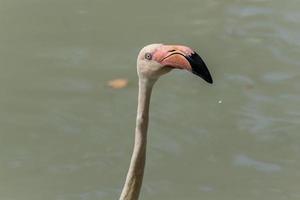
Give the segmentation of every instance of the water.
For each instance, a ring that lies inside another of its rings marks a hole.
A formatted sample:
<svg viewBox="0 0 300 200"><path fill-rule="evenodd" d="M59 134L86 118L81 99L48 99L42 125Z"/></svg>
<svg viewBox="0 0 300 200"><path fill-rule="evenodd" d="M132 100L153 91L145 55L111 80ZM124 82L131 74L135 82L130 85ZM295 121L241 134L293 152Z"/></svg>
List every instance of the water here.
<svg viewBox="0 0 300 200"><path fill-rule="evenodd" d="M132 1L34 0L0 0L0 200L72 200L117 199L124 181L132 149L137 97L136 57L140 48L147 44L157 42L183 44L193 47L204 58L212 73L215 83L212 87L190 73L174 71L160 80L155 87L152 101L147 163L141 199L188 200L206 199L239 200L258 199L271 200L300 199L300 149L299 122L300 118L299 59L300 50L299 2L295 0L284 1L274 0L239 1L235 0L217 1L208 0L200 1ZM119 90L108 88L107 81L116 78L125 78L129 80L129 87Z"/></svg>

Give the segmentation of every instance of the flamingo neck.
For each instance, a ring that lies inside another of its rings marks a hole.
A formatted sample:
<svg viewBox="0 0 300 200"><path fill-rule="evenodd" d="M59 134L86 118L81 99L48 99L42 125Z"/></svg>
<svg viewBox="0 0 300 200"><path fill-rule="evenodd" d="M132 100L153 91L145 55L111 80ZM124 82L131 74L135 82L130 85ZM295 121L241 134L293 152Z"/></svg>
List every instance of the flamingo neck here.
<svg viewBox="0 0 300 200"><path fill-rule="evenodd" d="M139 78L139 86L138 103L136 123L135 136L134 147L129 168L126 179L120 198L120 200L137 200L139 195L142 183L144 171L146 156L147 133L148 127L149 111L150 99L152 90L155 80L152 80L144 78Z"/></svg>

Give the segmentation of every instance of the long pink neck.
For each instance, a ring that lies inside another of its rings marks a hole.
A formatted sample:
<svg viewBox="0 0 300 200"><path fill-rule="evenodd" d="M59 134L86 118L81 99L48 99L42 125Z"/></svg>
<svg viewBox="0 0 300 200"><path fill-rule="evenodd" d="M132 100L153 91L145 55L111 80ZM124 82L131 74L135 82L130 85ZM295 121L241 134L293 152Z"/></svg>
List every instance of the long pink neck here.
<svg viewBox="0 0 300 200"><path fill-rule="evenodd" d="M143 179L146 156L147 133L148 125L149 111L150 99L153 85L155 81L153 81L146 79L140 78L139 83L138 105L137 112L134 147L129 168L126 179L120 198L120 200L137 200L139 196L140 191Z"/></svg>

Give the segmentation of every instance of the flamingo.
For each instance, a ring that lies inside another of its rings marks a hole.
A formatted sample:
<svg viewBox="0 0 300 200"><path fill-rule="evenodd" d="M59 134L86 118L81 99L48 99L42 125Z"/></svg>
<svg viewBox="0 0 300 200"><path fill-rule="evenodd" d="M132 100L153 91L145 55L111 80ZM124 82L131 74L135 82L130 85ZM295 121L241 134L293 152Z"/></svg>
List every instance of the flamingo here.
<svg viewBox="0 0 300 200"><path fill-rule="evenodd" d="M173 69L183 69L189 71L202 78L207 82L212 84L213 82L212 78L205 63L197 53L187 46L177 45L150 44L141 49L138 55L137 62L137 71L139 79L139 86L138 101L136 122L134 146L130 164L125 183L120 196L119 200L138 200L143 178L146 156L147 132L148 127L149 111L150 99L153 86L159 77L169 72Z"/></svg>

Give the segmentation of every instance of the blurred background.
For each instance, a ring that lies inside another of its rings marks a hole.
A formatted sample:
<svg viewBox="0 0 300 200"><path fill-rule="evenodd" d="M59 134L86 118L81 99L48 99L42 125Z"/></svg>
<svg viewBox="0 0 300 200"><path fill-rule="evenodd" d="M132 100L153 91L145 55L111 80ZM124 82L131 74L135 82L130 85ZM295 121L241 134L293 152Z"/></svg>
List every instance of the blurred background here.
<svg viewBox="0 0 300 200"><path fill-rule="evenodd" d="M0 0L0 200L100 200L118 199L127 171L132 150L137 100L136 56L141 48L150 43L183 44L197 50L209 67L215 82L212 86L192 74L182 71L174 71L160 79L156 85L152 97L146 171L140 199L189 200L207 199L216 200L248 200L253 199L276 200L300 200L300 86L300 56L300 5L298 0L281 1L277 0L205 0L143 1L85 0ZM107 83L118 77L129 81L120 89L111 88Z"/></svg>

